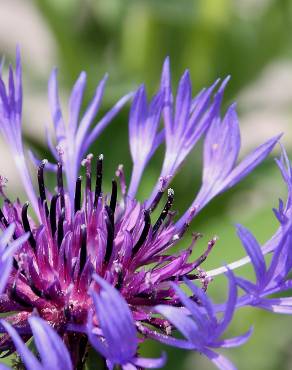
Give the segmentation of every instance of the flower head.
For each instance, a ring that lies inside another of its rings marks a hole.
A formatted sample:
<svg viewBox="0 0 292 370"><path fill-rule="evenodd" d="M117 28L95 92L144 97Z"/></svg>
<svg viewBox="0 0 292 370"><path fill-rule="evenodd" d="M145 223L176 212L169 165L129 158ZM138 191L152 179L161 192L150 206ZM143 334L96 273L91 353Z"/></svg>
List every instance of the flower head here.
<svg viewBox="0 0 292 370"><path fill-rule="evenodd" d="M14 257L3 268L7 277L0 300L0 312L6 314L11 325L3 324L10 337L6 334L0 338L0 349L14 351L14 343L25 362L33 358L23 350L22 341L35 336L41 357L48 355L43 352L43 343L47 343L56 361L61 353L55 349L50 329L48 341L43 334L45 321L60 334L70 353L71 360L64 358L64 368L80 364L90 344L106 359L109 369L118 364L127 370L137 367L152 368L163 366L164 359L146 359L137 357L138 345L148 337L164 337L166 343L200 351L218 365L225 361L211 348L242 344L249 334L230 341L219 339L232 319L234 311L241 301L237 296L237 285L242 286L242 280L235 278L227 267L230 288L228 301L224 306L225 314L222 322L216 318L217 308L202 290L207 291L210 275L202 270L201 266L216 243L216 237L210 240L202 254L196 257L191 256L200 234L194 234L190 247L173 254L169 253L170 248L179 243L195 215L215 196L231 187L252 171L271 151L280 137L271 138L236 165L240 147L238 120L233 104L222 119L220 109L223 93L228 79L224 80L217 90L218 81L193 98L189 71L183 73L175 100L171 90L169 60L165 60L159 92L148 103L144 85L134 95L129 119L130 147L133 163L133 170L128 193L122 166L118 167L110 194L105 194L103 187L103 168L106 162L103 155L88 154L89 147L133 94L126 94L96 125L92 125L100 105L107 76L99 83L92 101L80 120L80 108L86 82L85 73L81 73L73 88L69 102L69 121L65 124L59 100L56 70L49 79L49 97L55 132L55 142L48 137L48 144L57 163L52 163L32 157L36 166L38 191L34 190L26 162L21 132L22 85L20 55L17 51L16 73L10 68L8 92L2 77L0 81L0 130L9 145L21 175L28 198L38 219L29 211L29 203L9 200L1 187L0 193L4 199L0 217L1 227L6 235L15 239L10 247ZM199 139L205 136L202 186L195 200L182 217L177 221L173 210L174 190L168 187L179 168ZM165 156L160 176L149 198L141 202L135 198L145 168L158 146L165 143ZM242 237L245 247L261 278L266 273L258 250L251 252L252 248ZM46 170L55 171L56 187L50 190L46 186ZM187 339L180 342L170 335L176 326ZM179 286L187 284L193 293L191 298L186 297ZM266 274L279 278L277 262L272 272ZM161 213L156 216L154 212L160 202L164 202ZM84 179L78 174L81 164L85 167ZM288 249L283 247L280 254L287 258ZM190 280L201 282L202 288L192 284ZM271 286L260 283L260 290ZM164 317L153 314L155 308ZM287 263L284 279L290 267ZM130 342L121 341L126 335ZM278 217L285 217L280 209ZM162 118L163 128L159 128Z"/></svg>

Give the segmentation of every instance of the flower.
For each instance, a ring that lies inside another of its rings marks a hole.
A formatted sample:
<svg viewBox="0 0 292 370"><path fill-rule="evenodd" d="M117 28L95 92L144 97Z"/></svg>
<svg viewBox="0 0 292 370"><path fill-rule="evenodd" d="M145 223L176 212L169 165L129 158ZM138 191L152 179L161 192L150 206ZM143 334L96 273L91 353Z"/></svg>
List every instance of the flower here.
<svg viewBox="0 0 292 370"><path fill-rule="evenodd" d="M236 308L237 296L237 292L236 281L232 273L228 272L227 274L229 282L229 295L224 312L223 318L219 321L216 316L215 306L209 298L206 293L186 279L185 282L192 292L194 297L189 298L181 289L174 285L174 287L182 303L189 312L185 312L180 308L162 305L155 306L155 310L166 318L183 334L186 339L169 339L167 336L159 334L150 334L154 338L164 343L180 348L190 349L198 351L203 354L213 362L220 369L230 370L235 368L231 362L223 356L213 351L214 348L229 348L239 346L245 343L252 333L252 328L246 333L238 337L229 339L220 339L226 330L231 321Z"/></svg>
<svg viewBox="0 0 292 370"><path fill-rule="evenodd" d="M223 321L215 319L219 308L198 288L188 281L197 279L207 291L210 273L202 271L201 266L216 243L216 237L210 240L204 253L196 258L189 258L200 234L194 234L190 247L172 255L168 250L181 241L191 221L212 198L233 186L264 160L279 140L279 136L268 140L236 165L240 147L239 129L235 106L231 104L222 120L220 111L223 94L228 78L217 88L219 80L193 98L189 71L183 73L175 99L171 90L169 59L164 62L160 89L148 104L144 86L120 99L100 121L92 127L101 102L107 76L99 83L92 101L80 120L81 104L86 82L85 72L81 73L74 86L69 101L69 121L65 124L59 103L56 69L52 73L48 85L50 105L55 132L55 141L48 136L48 145L57 163L40 160L31 152L31 157L37 168L38 193L34 190L26 161L22 136L21 116L22 112L22 90L20 53L17 49L15 74L10 66L8 88L0 77L0 130L10 147L36 218L29 211L29 203L9 200L2 187L0 193L4 201L0 216L1 228L16 240L11 248L13 252L13 266L6 269L7 283L0 298L0 311L14 328L3 323L12 340L5 333L0 339L0 350L14 351L15 344L19 352L24 354L21 342L40 335L47 323L58 332L66 344L70 354L73 368L83 365L84 356L91 344L106 360L109 368L119 364L126 370L138 367L152 368L164 365L164 359L143 359L137 355L138 345L150 336L166 337L169 345L180 343L171 334L174 325L187 337L187 347L200 351L218 365L223 361L211 348L218 346L243 344L249 333L233 341L219 340L229 323L238 304L236 284L240 286L242 280L233 277L227 266L230 290ZM103 192L103 178L104 156L88 154L89 147L122 107L134 95L129 116L130 149L133 162L133 169L128 193L122 165L118 167L110 195ZM175 191L168 186L194 146L204 136L203 176L201 188L193 203L179 220L175 220L175 214L172 210ZM149 198L141 202L136 199L136 192L141 183L142 174L153 154L162 142L167 146L160 176ZM45 183L46 170L54 171L56 178L56 189L50 192ZM193 292L193 298L187 298L178 287L187 283ZM165 196L166 200L160 214L156 219L154 211ZM58 356L54 351L54 343L48 340L48 352ZM81 163L85 168L85 179L78 175ZM42 336L37 347L43 357ZM282 207L277 216L286 219ZM287 257L289 248L283 248L282 252ZM255 261L248 247L246 248L251 260ZM153 314L155 308L164 318ZM198 330L203 321L205 325L204 330ZM130 338L128 343L122 342L124 337ZM189 330L184 328L185 323L190 324ZM24 355L23 362L32 356ZM276 246L266 251L277 251ZM197 307L196 299L203 302ZM159 130L161 118L164 126Z"/></svg>

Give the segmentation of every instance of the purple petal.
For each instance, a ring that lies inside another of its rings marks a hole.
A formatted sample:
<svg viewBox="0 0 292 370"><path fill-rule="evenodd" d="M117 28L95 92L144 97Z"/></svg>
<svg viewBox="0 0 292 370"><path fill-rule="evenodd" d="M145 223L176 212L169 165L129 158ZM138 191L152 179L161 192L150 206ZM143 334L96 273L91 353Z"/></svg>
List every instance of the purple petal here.
<svg viewBox="0 0 292 370"><path fill-rule="evenodd" d="M76 147L79 151L81 150L81 146L84 140L85 136L93 121L99 109L104 93L105 85L108 78L108 77L107 73L97 86L95 94L90 104L80 122L76 137Z"/></svg>
<svg viewBox="0 0 292 370"><path fill-rule="evenodd" d="M264 257L260 246L254 237L247 229L240 225L237 225L237 233L244 247L252 262L258 282L260 283L263 279L265 275L266 271L266 269Z"/></svg>
<svg viewBox="0 0 292 370"><path fill-rule="evenodd" d="M176 127L173 127L173 134L177 135L181 135L181 134L186 128L187 122L189 118L191 106L191 97L192 93L191 88L191 83L189 71L187 69L183 75L179 83L176 99L175 116L174 120Z"/></svg>
<svg viewBox="0 0 292 370"><path fill-rule="evenodd" d="M51 74L48 84L48 91L51 113L52 117L55 128L56 135L58 143L64 136L65 138L65 127L62 115L61 106L60 106L58 90L57 73L57 71L58 70L54 69Z"/></svg>
<svg viewBox="0 0 292 370"><path fill-rule="evenodd" d="M222 191L227 189L233 186L245 177L267 157L273 149L279 140L282 135L278 135L260 146L256 149L250 154L242 160L242 161L230 174L225 180L222 186Z"/></svg>
<svg viewBox="0 0 292 370"><path fill-rule="evenodd" d="M103 334L107 342L109 349L109 355L112 362L124 364L123 363L131 362L131 360L135 355L138 343L136 331L132 315L127 303L117 290L107 282L97 275L94 275L94 279L102 288L99 295L93 293L93 298L97 314ZM125 342L124 338L128 338Z"/></svg>
<svg viewBox="0 0 292 370"><path fill-rule="evenodd" d="M212 343L212 347L221 348L231 348L240 346L246 343L249 339L253 332L253 327L251 327L248 331L240 336L235 337Z"/></svg>
<svg viewBox="0 0 292 370"><path fill-rule="evenodd" d="M224 314L224 317L217 329L217 336L218 336L222 335L228 326L232 319L233 315L235 311L237 299L237 289L235 277L231 271L227 271L226 275L227 275L229 282L229 294Z"/></svg>
<svg viewBox="0 0 292 370"><path fill-rule="evenodd" d="M143 368L160 368L164 366L166 362L166 354L164 353L161 354L163 355L159 358L137 358L132 362L137 366Z"/></svg>
<svg viewBox="0 0 292 370"><path fill-rule="evenodd" d="M34 341L38 350L41 360L44 365L45 369L49 363L51 368L58 370L72 370L73 368L68 350L62 340L59 336L52 328L47 322L37 317L30 317L29 321L34 337Z"/></svg>
<svg viewBox="0 0 292 370"><path fill-rule="evenodd" d="M5 321L1 319L1 323L4 327L10 336L13 341L16 348L18 354L21 358L28 370L43 370L43 368L41 364L29 350L18 334L16 330L9 324Z"/></svg>
<svg viewBox="0 0 292 370"><path fill-rule="evenodd" d="M222 355L208 349L204 349L203 354L210 359L217 368L221 370L236 370L236 367L226 358Z"/></svg>
<svg viewBox="0 0 292 370"><path fill-rule="evenodd" d="M198 329L204 331L206 324L206 319L205 315L203 315L197 303L196 303L189 298L187 296L176 284L171 284L174 289L178 297L184 306L186 308L189 310L192 316L196 322L198 326Z"/></svg>
<svg viewBox="0 0 292 370"><path fill-rule="evenodd" d="M212 325L216 326L217 321L214 310L213 305L211 301L207 295L202 289L198 287L194 284L189 281L188 279L184 279L185 284L186 284L191 291L197 296L202 303L207 312L209 316L210 322L211 320Z"/></svg>
<svg viewBox="0 0 292 370"><path fill-rule="evenodd" d="M196 323L186 314L180 309L176 307L169 306L163 305L155 306L155 311L159 313L168 319L195 347L200 346L200 335Z"/></svg>
<svg viewBox="0 0 292 370"><path fill-rule="evenodd" d="M170 64L169 57L167 57L164 62L163 67L161 81L161 90L164 94L165 95L164 102L163 114L165 123L166 134L168 135L171 131L173 119L172 115L173 115L172 109L173 99L171 88L170 68Z"/></svg>
<svg viewBox="0 0 292 370"><path fill-rule="evenodd" d="M85 72L81 72L78 78L73 87L69 100L69 129L73 139L77 128L80 110L83 96L85 87L86 85L86 74Z"/></svg>
<svg viewBox="0 0 292 370"><path fill-rule="evenodd" d="M129 93L121 98L105 115L96 125L95 127L88 136L85 140L83 146L82 150L81 157L85 157L84 156L90 146L102 132L108 125L111 121L118 113L126 103L130 100L133 95L133 93Z"/></svg>

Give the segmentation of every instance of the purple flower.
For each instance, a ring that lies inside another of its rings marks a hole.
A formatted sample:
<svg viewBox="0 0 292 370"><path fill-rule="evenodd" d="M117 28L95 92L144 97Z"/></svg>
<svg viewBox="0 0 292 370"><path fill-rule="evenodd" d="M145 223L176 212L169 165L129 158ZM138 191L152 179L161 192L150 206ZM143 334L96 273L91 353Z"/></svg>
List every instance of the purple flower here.
<svg viewBox="0 0 292 370"><path fill-rule="evenodd" d="M221 339L233 317L235 311L237 299L237 290L235 278L231 272L227 274L229 281L229 296L225 306L224 315L222 319L218 319L216 315L215 307L212 302L204 291L185 278L186 285L192 291L193 296L189 297L177 286L173 285L186 311L184 311L180 308L162 305L156 306L155 310L162 315L184 335L185 339L178 339L170 338L162 334L149 334L154 338L169 345L190 350L196 350L203 354L215 364L220 369L236 369L230 361L220 354L216 353L213 349L222 348L229 348L239 346L245 343L252 333L252 329L241 336L229 339Z"/></svg>
<svg viewBox="0 0 292 370"><path fill-rule="evenodd" d="M40 318L31 316L29 319L29 323L34 337L34 341L41 361L29 350L15 329L3 319L1 323L10 336L19 355L24 363L27 370L73 370L69 352L62 340L52 328L45 321ZM8 368L0 365L0 369L6 369Z"/></svg>
<svg viewBox="0 0 292 370"><path fill-rule="evenodd" d="M137 358L138 340L135 326L132 314L127 303L117 290L104 280L95 274L94 279L101 288L100 294L92 293L95 307L96 317L100 330L95 336L92 317L89 321L88 328L88 336L91 343L95 349L103 355L107 360L108 368L113 369L115 365L120 365L125 370L134 370L138 367L149 368L161 368L165 363L165 357L155 359Z"/></svg>
<svg viewBox="0 0 292 370"><path fill-rule="evenodd" d="M292 267L292 257L290 251L292 243L292 226L290 221L288 226L283 229L283 235L273 253L269 268L267 268L262 249L252 234L246 229L239 225L237 228L237 232L247 253L251 260L256 276L256 282L253 283L241 277L236 277L236 282L243 290L245 294L238 300L238 307L249 305L264 309L278 313L292 314L292 297L272 298L267 297L273 294L283 292L292 288L292 280L287 280L288 275Z"/></svg>
<svg viewBox="0 0 292 370"><path fill-rule="evenodd" d="M4 200L0 215L0 226L6 236L15 239L7 249L2 248L4 281L0 298L0 313L5 314L12 327L3 324L12 339L5 333L0 339L0 350L14 351L14 344L17 337L18 351L24 353L20 344L34 336L41 356L50 356L57 361L59 353L49 330L50 340L46 340L47 354L43 353L43 320L59 333L67 347L71 360L64 358L66 365L81 368L89 347L93 346L106 361L109 368L118 365L126 369L163 367L164 359L146 359L138 357L139 345L150 336L172 345L200 351L219 366L231 366L229 362L214 352L213 348L240 345L246 340L250 333L231 340L220 339L242 299L237 297L236 284L242 286L242 280L233 276L225 266L219 273L227 269L230 288L227 303L223 305L224 317L221 321L216 317L220 307L214 304L203 291L188 280L198 280L206 291L212 274L203 272L202 265L216 243L216 237L209 241L204 252L196 257L191 256L200 235L195 233L189 247L173 254L168 251L180 242L195 214L214 197L234 185L261 163L278 141L278 137L269 140L236 165L240 146L238 123L234 104L229 109L222 120L220 111L222 98L228 77L215 92L218 81L193 98L189 73L185 72L180 81L174 104L170 81L169 60L164 61L160 90L147 104L146 88L142 85L134 95L129 119L130 147L133 163L133 170L128 194L122 166L119 166L109 194L103 192L104 156L88 154L89 147L132 95L125 95L97 124L93 125L100 106L107 76L99 83L92 101L80 119L80 108L86 82L85 73L81 73L73 88L69 101L69 121L64 122L59 101L56 69L49 79L49 98L55 131L55 143L48 135L48 143L57 163L50 163L32 156L37 168L38 191L34 190L26 162L21 132L22 90L20 57L17 51L16 73L10 68L8 90L0 78L0 131L10 146L29 199L37 216L37 221L29 211L29 203L9 200L1 186L0 193ZM205 135L202 186L194 202L178 222L173 211L174 191L167 186L194 146ZM273 240L273 246L266 250L274 251L274 267L266 270L256 260L249 244L244 241L248 256L262 280L253 286L258 296L269 294L271 286L282 291L278 284L279 279L283 285L290 266L290 253L287 247L276 248L275 240L288 242L288 228L284 228ZM149 199L139 202L135 196L145 168L158 146L163 143L167 146L160 176ZM46 187L45 175L48 169L56 173L56 188L51 190ZM286 226L289 206L280 206L277 216ZM194 293L189 299L178 287L186 283ZM174 326L187 338L181 341L171 335ZM291 179L290 172L283 164L281 168L284 179ZM159 202L164 202L161 213L156 216L154 212ZM84 179L78 175L81 164L85 167ZM279 269L284 263L286 268L281 276ZM23 360L32 359L32 355L22 355ZM153 315L154 308L164 316ZM252 291L246 288L246 296L251 296ZM164 127L159 130L161 115ZM36 312L41 319L35 319Z"/></svg>

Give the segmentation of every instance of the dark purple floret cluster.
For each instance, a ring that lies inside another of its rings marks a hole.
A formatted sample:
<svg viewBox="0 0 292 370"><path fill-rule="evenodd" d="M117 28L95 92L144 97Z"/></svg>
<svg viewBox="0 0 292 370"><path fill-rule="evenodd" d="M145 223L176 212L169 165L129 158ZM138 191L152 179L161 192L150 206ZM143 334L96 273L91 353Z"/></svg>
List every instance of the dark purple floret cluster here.
<svg viewBox="0 0 292 370"><path fill-rule="evenodd" d="M284 149L278 165L288 188L288 200L285 206L282 201L275 213L280 225L275 235L262 248L248 230L239 225L237 231L247 254L243 259L211 271L204 271L203 264L217 241L215 237L208 242L204 253L196 256L193 249L201 235L194 233L190 246L173 254L170 249L179 244L187 231L190 223L205 205L217 195L232 187L264 160L279 140L279 136L271 139L257 148L239 163L240 137L238 120L234 103L221 117L221 104L228 77L221 84L219 80L193 98L189 71L184 73L179 83L176 96L172 93L169 60L165 60L159 92L148 102L144 84L138 90L123 97L95 124L102 99L107 76L99 83L91 102L82 116L80 112L87 76L83 71L74 85L69 101L69 121L65 122L59 100L56 69L49 79L49 98L55 137L47 136L49 148L55 161L40 160L32 151L29 155L35 166L36 192L27 164L22 135L22 83L20 54L17 49L15 72L10 65L7 85L0 77L0 132L9 145L29 202L9 199L5 193L6 180L1 176L0 191L3 202L0 211L0 266L2 277L0 285L0 313L5 316L1 328L0 348L4 356L17 351L26 369L84 369L88 351L93 348L102 357L105 368L112 369L117 365L126 370L164 367L166 356L157 359L141 358L138 353L140 345L148 338L179 348L198 351L206 356L220 369L234 369L234 364L216 352L217 348L240 346L248 339L252 330L236 338L222 339L236 309L249 305L275 312L288 314L292 312L291 297L274 298L270 295L291 289L291 281L286 279L292 267L291 238L291 205L292 169ZM128 100L132 100L129 119L129 142L133 165L130 183L126 185L122 164L118 166L109 194L103 190L103 169L106 164L106 155L89 153L91 146ZM179 219L173 206L175 195L170 183L197 142L204 139L202 181L201 188L190 206ZM160 175L147 199L139 201L136 196L146 166L160 145L165 145L165 154ZM208 284L216 275L226 273L229 284L229 294L226 303L214 304L208 294ZM250 262L255 269L256 283L234 274L233 269ZM46 185L46 171L54 172L55 188L49 189ZM38 356L29 351L25 344L33 336ZM268 252L272 254L270 265L266 267L265 256ZM185 294L181 286L187 286L192 294ZM183 340L174 335L178 331L182 333Z"/></svg>

